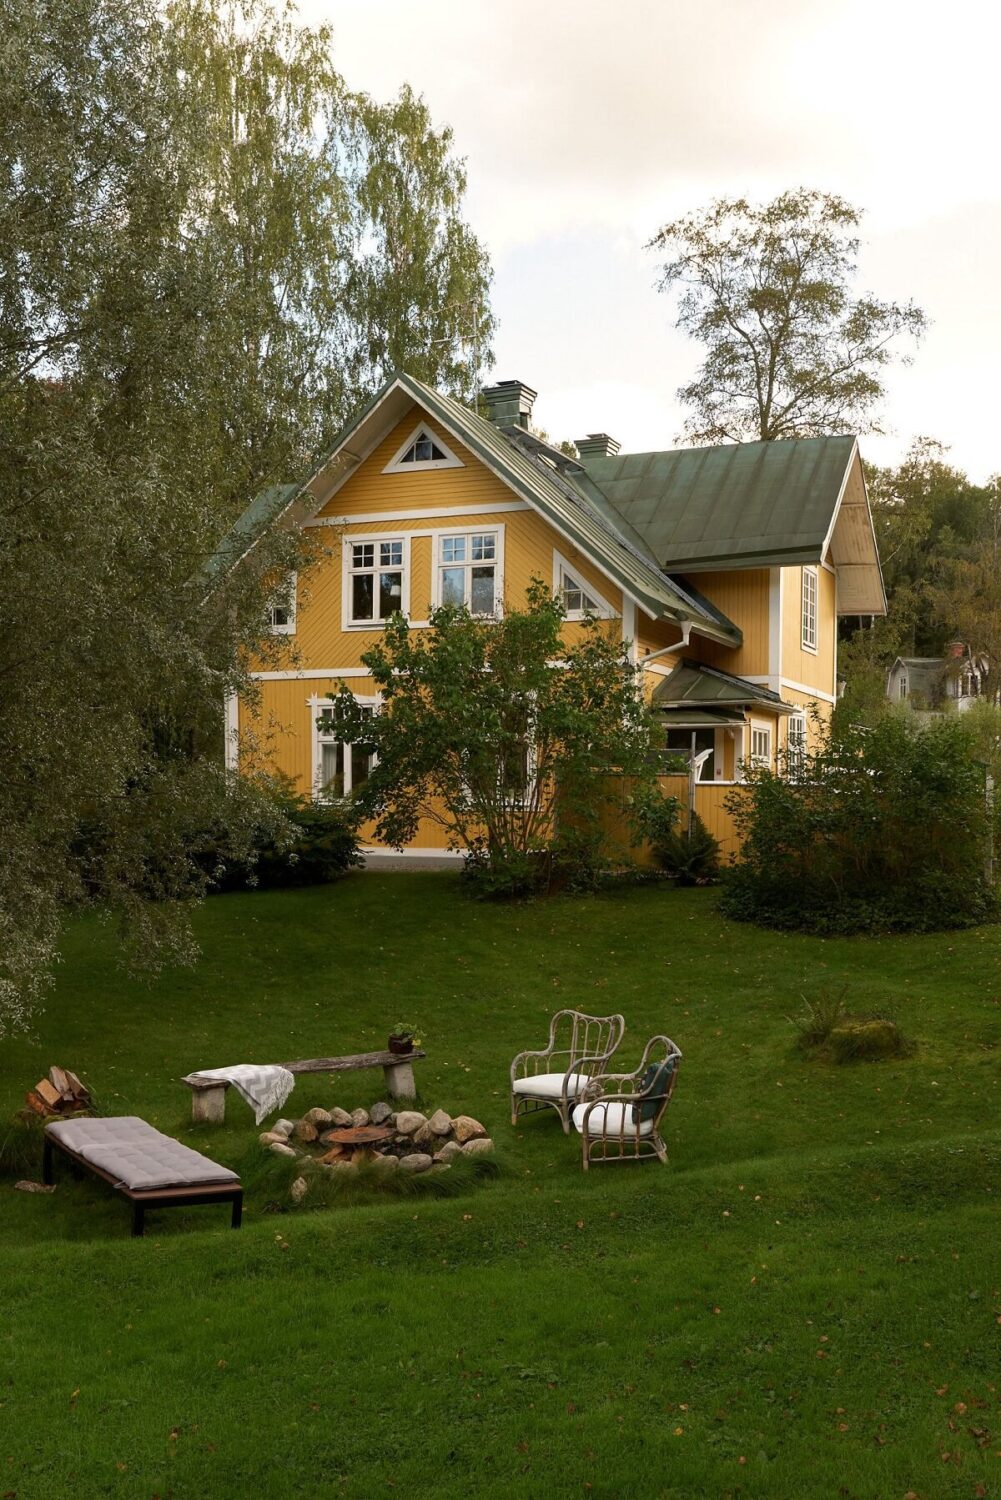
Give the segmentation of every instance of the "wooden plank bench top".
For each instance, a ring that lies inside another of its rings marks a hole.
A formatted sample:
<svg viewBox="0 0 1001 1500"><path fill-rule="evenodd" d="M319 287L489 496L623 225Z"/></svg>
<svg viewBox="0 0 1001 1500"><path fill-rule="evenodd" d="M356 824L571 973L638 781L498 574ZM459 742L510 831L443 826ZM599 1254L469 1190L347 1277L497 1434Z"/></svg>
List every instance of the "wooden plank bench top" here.
<svg viewBox="0 0 1001 1500"><path fill-rule="evenodd" d="M383 1068L387 1092L394 1099L415 1097L416 1089L412 1064L427 1055L422 1049L413 1049L407 1053L396 1053L389 1050L358 1054L284 1062L279 1064L295 1075L347 1072L377 1067ZM192 1119L196 1122L220 1123L224 1120L225 1094L230 1085L229 1081L202 1077L196 1071L180 1080L192 1090Z"/></svg>

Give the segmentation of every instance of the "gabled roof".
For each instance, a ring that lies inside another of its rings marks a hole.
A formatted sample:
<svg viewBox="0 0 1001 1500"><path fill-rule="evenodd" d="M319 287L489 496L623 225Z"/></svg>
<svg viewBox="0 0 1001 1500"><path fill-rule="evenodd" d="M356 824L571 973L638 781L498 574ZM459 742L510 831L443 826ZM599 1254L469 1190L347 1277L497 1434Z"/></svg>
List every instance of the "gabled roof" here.
<svg viewBox="0 0 1001 1500"><path fill-rule="evenodd" d="M582 470L575 464L560 472L454 398L442 394L405 373L397 373L344 428L329 451L300 484L283 488L284 501L268 508L256 500L218 550L208 566L213 579L222 576L250 549L251 535L289 513L308 490L316 510L364 460L381 436L400 420L413 403L417 403L594 562L652 616L689 624L704 636L727 645L740 644L742 632L719 611L663 571L652 554L600 494L585 493L575 481Z"/></svg>
<svg viewBox="0 0 1001 1500"><path fill-rule="evenodd" d="M781 713L795 712L793 706L784 702L778 694L768 688L691 659L683 659L653 692L651 703L655 709L673 709L683 706L706 708L735 708L758 707Z"/></svg>
<svg viewBox="0 0 1001 1500"><path fill-rule="evenodd" d="M839 570L839 613L886 613L876 541L855 437L844 435L633 454L586 456L584 486L599 490L642 538L658 561L671 572L689 573L719 568L775 566L822 562L829 555Z"/></svg>

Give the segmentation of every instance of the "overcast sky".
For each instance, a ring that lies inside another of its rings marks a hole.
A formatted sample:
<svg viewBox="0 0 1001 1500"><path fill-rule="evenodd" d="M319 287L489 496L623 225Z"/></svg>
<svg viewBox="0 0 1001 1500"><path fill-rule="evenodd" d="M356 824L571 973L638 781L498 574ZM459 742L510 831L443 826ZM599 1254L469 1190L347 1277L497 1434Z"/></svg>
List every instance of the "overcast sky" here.
<svg viewBox="0 0 1001 1500"><path fill-rule="evenodd" d="M534 417L556 440L605 429L632 451L671 446L683 422L674 392L698 364L698 347L672 329L670 300L654 290L656 262L643 245L663 222L723 194L764 198L799 184L841 194L866 210L859 286L893 299L916 299L933 321L911 367L891 369L886 438L865 438L862 450L876 462L893 462L918 433L938 437L976 480L1001 469L1001 123L997 82L1001 25L993 0L867 0L572 0L301 0L304 19L332 22L339 67L350 85L387 98L406 80L425 97L437 123L450 123L469 170L468 218L489 249L495 270L493 305L500 320L493 379L519 378L539 390Z"/></svg>

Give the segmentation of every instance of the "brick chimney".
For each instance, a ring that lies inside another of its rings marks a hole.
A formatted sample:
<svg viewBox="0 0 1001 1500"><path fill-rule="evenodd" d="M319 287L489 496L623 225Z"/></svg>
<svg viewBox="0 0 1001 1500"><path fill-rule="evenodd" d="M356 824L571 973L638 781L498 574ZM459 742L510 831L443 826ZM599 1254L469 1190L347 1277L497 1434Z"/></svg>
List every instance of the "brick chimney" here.
<svg viewBox="0 0 1001 1500"><path fill-rule="evenodd" d="M586 465L589 458L596 458L609 457L617 455L621 446L619 442L605 433L592 433L583 438L575 440L575 444L582 462Z"/></svg>
<svg viewBox="0 0 1001 1500"><path fill-rule="evenodd" d="M483 389L481 394L488 419L499 427L518 426L526 430L530 427L531 412L538 392L519 381L508 380Z"/></svg>

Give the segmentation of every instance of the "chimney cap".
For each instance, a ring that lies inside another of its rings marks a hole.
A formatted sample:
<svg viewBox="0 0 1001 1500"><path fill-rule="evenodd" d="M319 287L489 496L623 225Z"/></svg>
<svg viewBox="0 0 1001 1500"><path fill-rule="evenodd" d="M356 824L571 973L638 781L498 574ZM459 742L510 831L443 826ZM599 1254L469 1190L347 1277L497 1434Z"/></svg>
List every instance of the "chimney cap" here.
<svg viewBox="0 0 1001 1500"><path fill-rule="evenodd" d="M619 453L621 446L620 442L603 432L589 434L583 438L575 440L575 445L582 460L591 457L608 457L615 456Z"/></svg>
<svg viewBox="0 0 1001 1500"><path fill-rule="evenodd" d="M486 416L498 426L517 425L527 429L537 391L520 380L507 380L481 389L481 398L487 409Z"/></svg>

